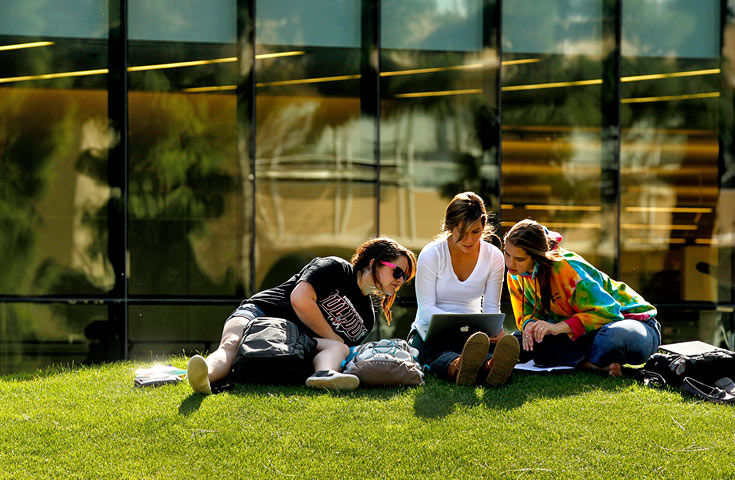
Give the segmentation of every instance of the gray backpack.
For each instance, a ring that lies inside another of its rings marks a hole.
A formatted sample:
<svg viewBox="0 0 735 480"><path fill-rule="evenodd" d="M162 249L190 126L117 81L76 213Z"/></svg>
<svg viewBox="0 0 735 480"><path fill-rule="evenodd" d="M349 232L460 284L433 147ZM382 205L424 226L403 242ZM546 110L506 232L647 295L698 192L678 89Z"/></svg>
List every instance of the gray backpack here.
<svg viewBox="0 0 735 480"><path fill-rule="evenodd" d="M356 375L360 380L361 385L384 386L407 385L420 385L424 383L424 371L416 359L418 352L407 344L404 339L384 339L378 341L368 342L352 348L349 356L343 363L345 373Z"/></svg>

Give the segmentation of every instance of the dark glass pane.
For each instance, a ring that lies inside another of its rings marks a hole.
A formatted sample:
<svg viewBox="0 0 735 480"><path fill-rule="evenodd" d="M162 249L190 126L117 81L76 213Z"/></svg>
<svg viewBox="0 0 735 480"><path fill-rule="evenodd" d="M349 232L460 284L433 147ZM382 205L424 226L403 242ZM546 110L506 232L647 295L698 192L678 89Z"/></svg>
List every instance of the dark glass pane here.
<svg viewBox="0 0 735 480"><path fill-rule="evenodd" d="M552 2L541 0L520 0L503 4L503 60L502 64L503 124L502 134L503 226L507 227L524 218L533 218L564 235L564 247L577 252L596 265L613 265L615 245L604 241L605 235L601 227L612 219L604 218L601 200L602 162L601 126L602 122L601 92L602 78L602 2L598 0L563 0Z"/></svg>
<svg viewBox="0 0 735 480"><path fill-rule="evenodd" d="M242 185L247 182L248 169L243 170L238 160L236 93L238 59L235 38L235 1L156 1L130 0L129 5L129 163L129 213L130 293L134 295L235 295L249 276L249 252L244 241L248 227L245 212L249 207L242 194Z"/></svg>
<svg viewBox="0 0 735 480"><path fill-rule="evenodd" d="M465 0L454 2L430 2L411 0L385 0L381 3L380 142L381 165L380 231L418 252L440 232L441 221L448 201L457 193L471 189L483 197L492 211L499 207L497 122L498 108L497 90L498 58L496 31L487 25L497 25L499 19L493 17L495 1ZM405 336L415 316L415 308L398 309L394 315L395 329L385 329L384 335ZM399 292L403 299L413 297L414 285L410 284Z"/></svg>
<svg viewBox="0 0 735 480"><path fill-rule="evenodd" d="M662 327L662 344L691 341L695 339L709 344L731 349L733 345L732 340L733 331L727 315L723 315L723 312L714 309L708 310L701 310L689 309L680 305L673 307L659 307L657 318Z"/></svg>
<svg viewBox="0 0 735 480"><path fill-rule="evenodd" d="M45 304L5 303L0 306L0 374L35 370L53 364L81 364L122 359L121 323L110 320L107 305L77 304Z"/></svg>
<svg viewBox="0 0 735 480"><path fill-rule="evenodd" d="M726 325L726 346L731 350L735 350L735 107L735 0L728 0L726 17L724 25L722 48L722 62L720 110L720 140L721 150L719 156L720 193L718 201L713 240L713 247L718 249L718 265L713 271L718 280L718 305L722 318L722 323Z"/></svg>
<svg viewBox="0 0 735 480"><path fill-rule="evenodd" d="M360 90L361 75L360 54L361 31L360 0L302 2L298 0L256 1L256 163L255 167L256 189L256 290L271 286L288 278L315 255L338 255L348 259L358 244L375 234L375 192L374 123L361 117Z"/></svg>
<svg viewBox="0 0 735 480"><path fill-rule="evenodd" d="M79 2L42 0L11 0L0 3L0 262L4 272L0 279L0 295L106 295L114 285L114 274L109 259L106 233L108 228L107 208L110 201L119 193L110 189L107 174L107 154L118 138L108 125L107 102L107 0L90 0Z"/></svg>
<svg viewBox="0 0 735 480"><path fill-rule="evenodd" d="M717 264L717 239L715 235L719 210L718 140L720 81L719 55L720 2L716 0L692 2L677 0L646 2L626 0L623 4L623 27L621 114L621 267L623 279L648 299L656 303L717 302L717 276L712 274ZM671 25L677 25L676 34L671 35Z"/></svg>
<svg viewBox="0 0 735 480"><path fill-rule="evenodd" d="M218 347L225 321L238 305L173 305L130 305L129 310L129 330L128 345L130 359L146 360L167 355L180 354L190 355L196 352L212 352Z"/></svg>

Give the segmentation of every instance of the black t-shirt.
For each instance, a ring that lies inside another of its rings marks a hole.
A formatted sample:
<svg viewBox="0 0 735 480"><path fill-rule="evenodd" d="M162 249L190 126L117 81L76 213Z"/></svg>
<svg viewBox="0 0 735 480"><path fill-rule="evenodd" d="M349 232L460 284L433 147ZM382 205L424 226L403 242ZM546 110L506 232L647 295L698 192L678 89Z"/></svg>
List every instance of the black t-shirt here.
<svg viewBox="0 0 735 480"><path fill-rule="evenodd" d="M351 264L345 260L337 257L316 257L298 273L282 284L258 293L243 302L257 305L269 316L285 318L297 324L312 335L315 334L303 324L296 314L290 302L290 295L299 282L306 281L314 288L317 298L317 304L331 328L349 345L356 345L361 343L371 331L375 322L374 310L370 296L363 295L357 284L357 274Z"/></svg>

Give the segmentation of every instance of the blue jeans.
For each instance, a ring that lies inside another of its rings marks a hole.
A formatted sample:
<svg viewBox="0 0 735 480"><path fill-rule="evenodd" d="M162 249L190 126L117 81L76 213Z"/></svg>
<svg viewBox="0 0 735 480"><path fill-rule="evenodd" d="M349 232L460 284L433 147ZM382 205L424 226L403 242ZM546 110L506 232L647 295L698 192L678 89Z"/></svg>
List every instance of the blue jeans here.
<svg viewBox="0 0 735 480"><path fill-rule="evenodd" d="M601 327L593 341L587 357L592 364L605 367L614 362L622 364L642 364L654 353L658 350L661 341L660 326L654 317L644 322L642 321L628 319L610 323Z"/></svg>
<svg viewBox="0 0 735 480"><path fill-rule="evenodd" d="M660 326L654 317L646 321L631 320L627 319L609 323L602 326L599 330L584 335L573 341L566 334L554 335L547 335L541 343L534 342L534 350L529 352L522 349L519 361L523 363L533 359L538 366L576 366L581 362L586 360L597 366L606 367L612 363L629 364L640 364L645 362L649 356L657 351L661 341ZM517 338L522 345L521 332L514 332Z"/></svg>

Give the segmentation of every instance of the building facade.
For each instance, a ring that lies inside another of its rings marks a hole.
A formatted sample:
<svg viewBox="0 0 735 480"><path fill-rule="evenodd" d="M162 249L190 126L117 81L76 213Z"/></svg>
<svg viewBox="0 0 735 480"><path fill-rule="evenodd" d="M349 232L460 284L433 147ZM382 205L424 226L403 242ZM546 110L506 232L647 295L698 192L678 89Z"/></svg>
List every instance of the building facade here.
<svg viewBox="0 0 735 480"><path fill-rule="evenodd" d="M657 304L666 342L697 339L733 348L735 293L735 163L733 91L735 84L735 0L53 0L5 0L0 7L0 373L30 370L53 363L83 363L209 350L217 345L223 321L245 296L286 279L315 255L338 255L348 258L359 243L378 234L392 237L417 252L438 233L445 204L456 192L472 189L486 199L501 233L516 221L530 216L563 233L566 245ZM381 324L375 336L404 336L416 310L413 289L409 284L394 307L394 325Z"/></svg>

